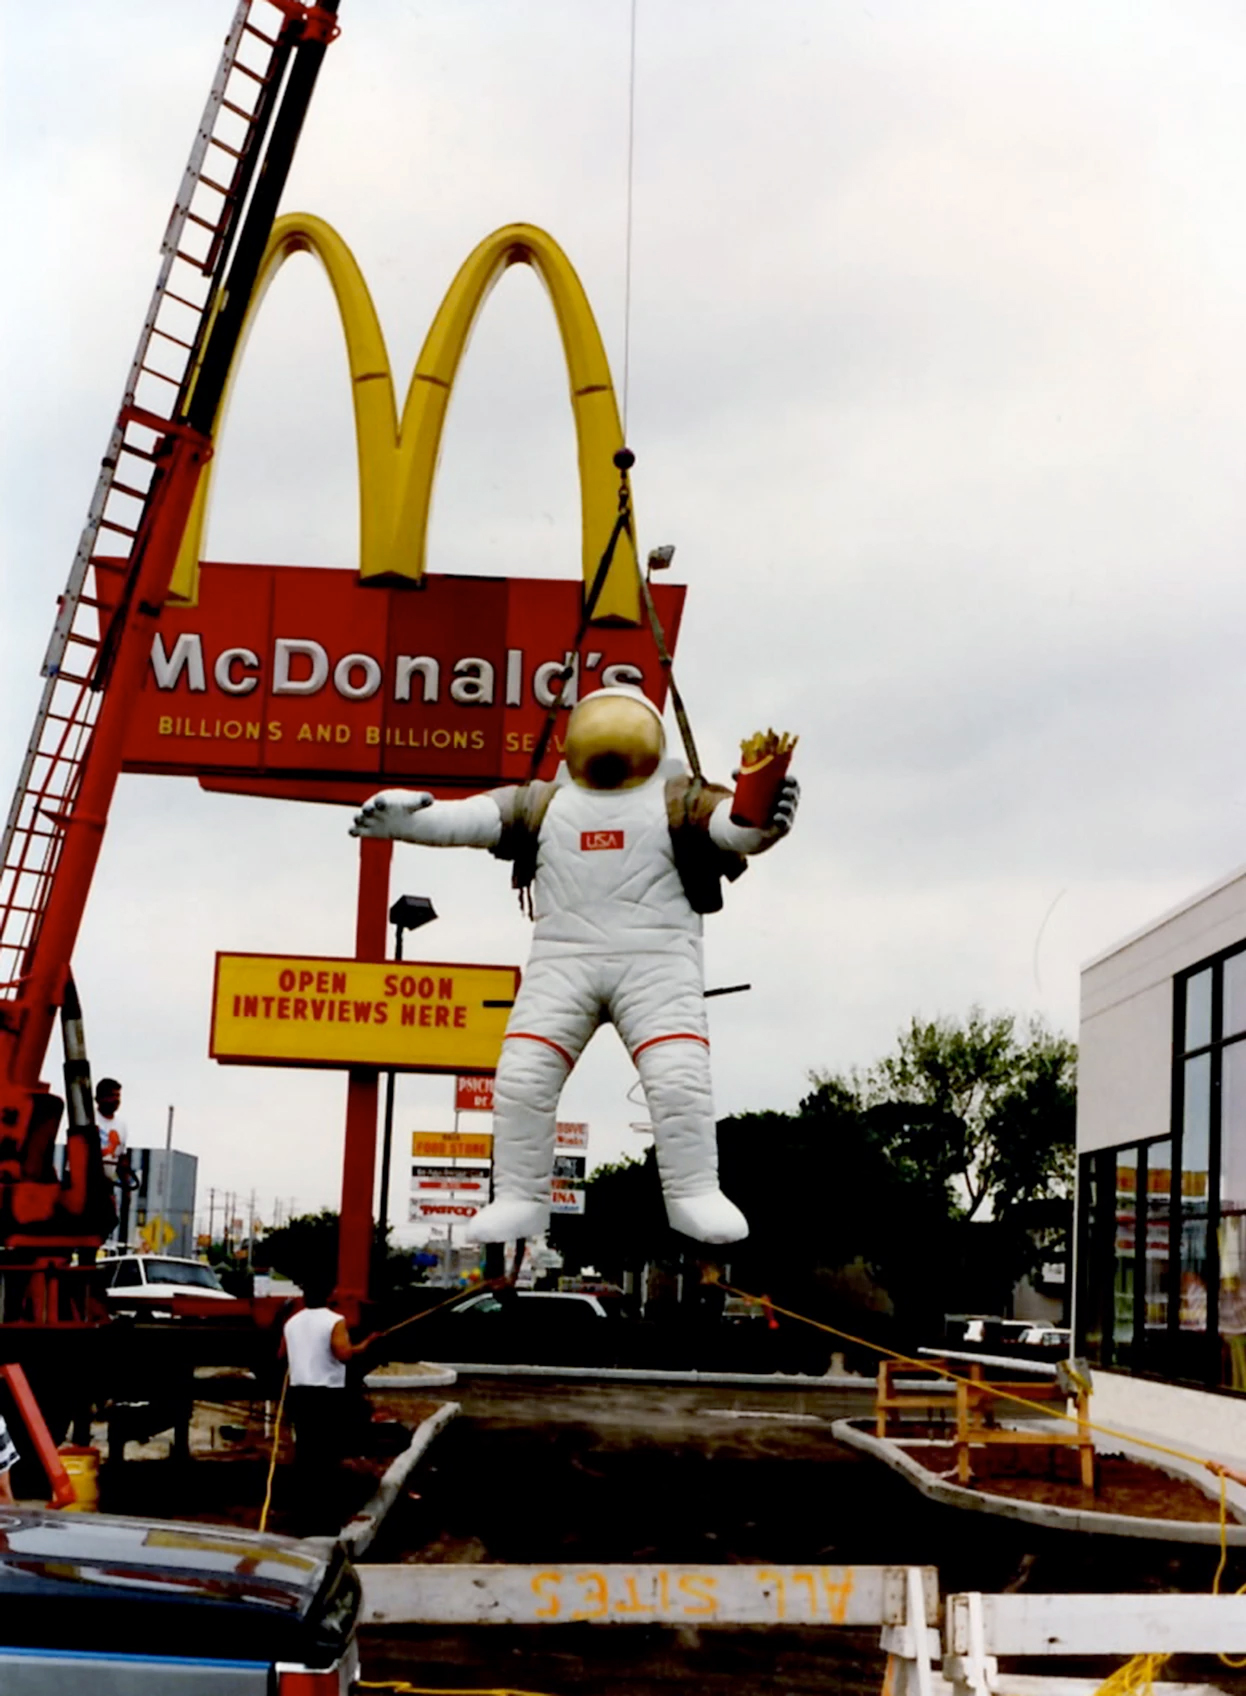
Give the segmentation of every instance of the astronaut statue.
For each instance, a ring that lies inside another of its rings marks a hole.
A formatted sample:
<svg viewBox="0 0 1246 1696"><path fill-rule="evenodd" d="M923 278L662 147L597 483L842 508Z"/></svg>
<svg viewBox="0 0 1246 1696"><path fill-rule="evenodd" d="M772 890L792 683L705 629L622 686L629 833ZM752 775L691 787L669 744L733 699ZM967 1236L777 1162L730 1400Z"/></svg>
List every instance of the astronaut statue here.
<svg viewBox="0 0 1246 1696"><path fill-rule="evenodd" d="M766 829L745 828L730 822L731 791L690 778L678 762L666 762L661 713L638 689L617 685L591 692L570 712L559 778L441 802L422 792L386 790L369 799L355 819L352 833L433 846L477 846L513 863L513 884L529 892L536 926L529 961L506 1031L494 1091L494 1200L472 1220L469 1236L482 1243L533 1236L548 1224L558 1101L566 1078L600 1022L612 1021L637 1067L649 1109L668 1221L674 1230L706 1243L733 1242L748 1235L747 1219L719 1188L701 947L702 914L721 908L721 879L740 876L747 856L766 850L792 827L800 790L786 778Z"/></svg>

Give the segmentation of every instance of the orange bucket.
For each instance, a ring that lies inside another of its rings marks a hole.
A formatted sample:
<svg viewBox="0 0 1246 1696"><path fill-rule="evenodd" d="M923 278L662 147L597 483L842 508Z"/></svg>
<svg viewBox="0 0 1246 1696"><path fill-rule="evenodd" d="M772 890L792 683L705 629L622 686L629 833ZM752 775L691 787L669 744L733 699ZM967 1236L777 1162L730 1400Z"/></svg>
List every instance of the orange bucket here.
<svg viewBox="0 0 1246 1696"><path fill-rule="evenodd" d="M66 1445L58 1450L61 1461L73 1487L74 1500L66 1504L63 1511L99 1511L99 1479L100 1451L93 1447L81 1447Z"/></svg>

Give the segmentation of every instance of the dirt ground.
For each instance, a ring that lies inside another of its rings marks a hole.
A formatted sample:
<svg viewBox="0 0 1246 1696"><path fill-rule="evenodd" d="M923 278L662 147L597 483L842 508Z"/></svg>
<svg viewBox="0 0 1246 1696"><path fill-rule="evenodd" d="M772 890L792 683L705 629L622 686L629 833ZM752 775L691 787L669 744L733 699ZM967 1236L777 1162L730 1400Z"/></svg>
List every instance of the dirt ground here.
<svg viewBox="0 0 1246 1696"><path fill-rule="evenodd" d="M868 1413L873 1392L738 1385L681 1386L462 1375L453 1388L412 1392L381 1389L371 1395L379 1449L342 1474L337 1524L357 1510L410 1430L447 1399L459 1402L462 1414L439 1434L366 1558L370 1562L611 1562L923 1564L939 1568L942 1590L1131 1591L1209 1590L1216 1550L1052 1532L929 1503L900 1476L832 1440L831 1422ZM803 1696L880 1692L884 1665L874 1630L572 1626L545 1628L409 1628L361 1633L364 1677L445 1689L513 1689L545 1696L674 1696L696 1686L698 1696L723 1696L752 1685ZM260 1415L250 1422L221 1396L222 1407L197 1419L199 1457L189 1469L137 1458L102 1480L105 1509L254 1526L263 1494L269 1444ZM1246 1679L1211 1662L1172 1662L1167 1677L1204 1682L1246 1696ZM279 1466L271 1526L290 1527L289 1471ZM1234 1551L1224 1586L1246 1582L1246 1557ZM1110 1670L1092 1663L1059 1670L1089 1675Z"/></svg>
<svg viewBox="0 0 1246 1696"><path fill-rule="evenodd" d="M513 1562L627 1561L929 1564L938 1567L943 1590L1156 1591L1210 1590L1216 1550L1049 1532L929 1503L895 1473L832 1441L830 1423L867 1412L871 1392L772 1390L761 1387L592 1384L464 1376L445 1396L461 1402L463 1414L441 1434L367 1557L368 1561ZM753 1686L816 1696L881 1691L884 1664L874 1631L569 1626L552 1628L410 1629L362 1633L364 1676L448 1689L490 1687L569 1696L672 1696L693 1686L711 1696ZM1209 1661L1171 1662L1166 1677L1211 1683L1246 1696L1246 1680ZM1246 1559L1234 1553L1225 1585L1246 1582ZM1091 1663L1059 1670L1090 1676L1110 1669ZM398 1413L402 1397L385 1396L386 1411Z"/></svg>
<svg viewBox="0 0 1246 1696"><path fill-rule="evenodd" d="M273 1404L222 1398L197 1401L190 1429L191 1465L178 1465L170 1460L171 1435L165 1432L144 1443L127 1442L125 1464L109 1466L105 1425L93 1434L105 1461L100 1472L100 1510L257 1529L266 1492L274 1435L277 1440L277 1458L267 1528L279 1534L297 1534L309 1525L295 1501L292 1434L287 1420L275 1432ZM410 1441L411 1427L402 1421L421 1419L438 1404L412 1399L396 1419L362 1402L348 1459L338 1477L327 1483L322 1501L317 1504L316 1528L327 1533L336 1531L370 1500L385 1469Z"/></svg>
<svg viewBox="0 0 1246 1696"><path fill-rule="evenodd" d="M1081 1486L1076 1455L1070 1451L1037 1456L1033 1450L1013 1452L974 1454L975 1476L969 1487L982 1493L1073 1509L1130 1515L1141 1518L1216 1523L1219 1517L1218 1502L1191 1482L1171 1476L1158 1467L1121 1456L1098 1456L1094 1491ZM915 1445L904 1445L906 1453L931 1472L956 1482L957 1451L954 1445Z"/></svg>

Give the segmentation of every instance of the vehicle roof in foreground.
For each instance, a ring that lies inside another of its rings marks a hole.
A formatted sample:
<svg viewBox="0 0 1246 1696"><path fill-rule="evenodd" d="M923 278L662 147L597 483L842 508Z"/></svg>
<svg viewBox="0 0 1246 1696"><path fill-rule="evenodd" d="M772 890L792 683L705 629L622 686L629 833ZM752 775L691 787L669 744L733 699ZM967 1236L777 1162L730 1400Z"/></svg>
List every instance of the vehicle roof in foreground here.
<svg viewBox="0 0 1246 1696"><path fill-rule="evenodd" d="M144 1652L223 1658L292 1659L311 1665L332 1663L348 1642L358 1608L358 1580L340 1551L230 1527L15 1507L0 1511L0 1642L7 1646L70 1645L76 1649L120 1650L142 1645Z"/></svg>

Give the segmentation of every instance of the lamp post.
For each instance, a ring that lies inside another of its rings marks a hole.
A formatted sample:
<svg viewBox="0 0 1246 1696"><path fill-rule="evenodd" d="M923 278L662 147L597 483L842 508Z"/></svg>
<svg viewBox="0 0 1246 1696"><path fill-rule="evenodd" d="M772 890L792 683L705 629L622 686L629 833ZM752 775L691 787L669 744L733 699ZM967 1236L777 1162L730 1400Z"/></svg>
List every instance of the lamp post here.
<svg viewBox="0 0 1246 1696"><path fill-rule="evenodd" d="M402 895L392 904L388 915L395 932L395 960L401 962L403 958L403 936L406 931L415 930L437 918L432 902L427 897ZM390 1165L392 1146L395 1074L391 1068L386 1074L386 1086L381 1167L381 1182L378 1215L379 1230L378 1243L383 1246L388 1226Z"/></svg>

